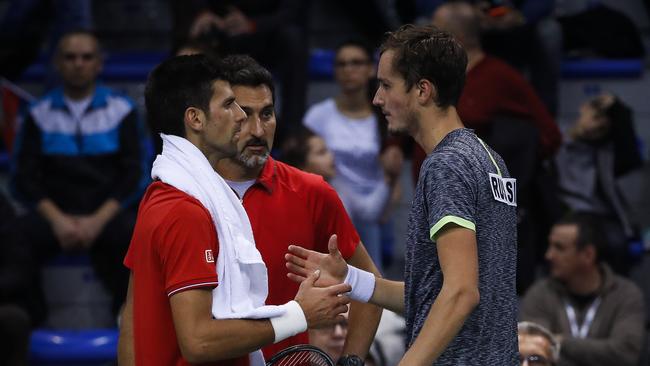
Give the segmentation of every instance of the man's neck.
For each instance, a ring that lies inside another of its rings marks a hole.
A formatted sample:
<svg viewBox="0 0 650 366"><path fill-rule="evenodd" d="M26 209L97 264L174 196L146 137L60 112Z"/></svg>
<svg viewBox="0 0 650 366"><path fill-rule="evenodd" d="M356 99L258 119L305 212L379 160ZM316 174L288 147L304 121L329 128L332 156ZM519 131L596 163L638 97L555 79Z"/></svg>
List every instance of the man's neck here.
<svg viewBox="0 0 650 366"><path fill-rule="evenodd" d="M72 100L81 100L86 98L90 96L94 93L95 89L95 85L94 83L88 87L81 88L77 88L68 86L63 87L64 91L64 95L68 98Z"/></svg>
<svg viewBox="0 0 650 366"><path fill-rule="evenodd" d="M212 166L219 175L226 180L242 182L256 179L261 175L264 165L254 168L250 168L231 158L225 158L217 160L210 160Z"/></svg>
<svg viewBox="0 0 650 366"><path fill-rule="evenodd" d="M486 56L484 52L481 48L475 48L471 49L467 49L466 51L468 56L468 62L466 72L468 72L473 69L476 65L482 61L485 57Z"/></svg>
<svg viewBox="0 0 650 366"><path fill-rule="evenodd" d="M567 282L567 288L570 293L577 295L588 295L596 293L602 286L603 280L603 276L597 264L590 269L582 274L577 275L572 279Z"/></svg>
<svg viewBox="0 0 650 366"><path fill-rule="evenodd" d="M453 131L464 127L464 126L458 115L455 107L451 106L446 109L442 110L436 107L431 111L427 111L420 116L420 124L416 127L419 129L411 134L415 140L424 150L428 155L442 140L446 135Z"/></svg>
<svg viewBox="0 0 650 366"><path fill-rule="evenodd" d="M345 93L345 92L335 97L335 102L339 111L345 115L357 116L360 115L366 115L372 113L371 106L366 89L360 89L356 91Z"/></svg>

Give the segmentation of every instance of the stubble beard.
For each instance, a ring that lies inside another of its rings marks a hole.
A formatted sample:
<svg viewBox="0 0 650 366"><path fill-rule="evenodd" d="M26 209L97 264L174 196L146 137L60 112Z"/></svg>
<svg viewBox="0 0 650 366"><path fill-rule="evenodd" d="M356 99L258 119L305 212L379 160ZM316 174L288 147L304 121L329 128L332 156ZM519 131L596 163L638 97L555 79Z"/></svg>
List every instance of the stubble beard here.
<svg viewBox="0 0 650 366"><path fill-rule="evenodd" d="M268 152L262 155L246 154L244 151L237 156L237 161L242 165L247 168L253 169L254 168L258 168L264 165L267 161L269 156Z"/></svg>
<svg viewBox="0 0 650 366"><path fill-rule="evenodd" d="M419 114L415 111L410 110L405 113L404 119L402 123L389 124L389 131L391 134L406 135L412 135L415 131L417 127L419 119Z"/></svg>

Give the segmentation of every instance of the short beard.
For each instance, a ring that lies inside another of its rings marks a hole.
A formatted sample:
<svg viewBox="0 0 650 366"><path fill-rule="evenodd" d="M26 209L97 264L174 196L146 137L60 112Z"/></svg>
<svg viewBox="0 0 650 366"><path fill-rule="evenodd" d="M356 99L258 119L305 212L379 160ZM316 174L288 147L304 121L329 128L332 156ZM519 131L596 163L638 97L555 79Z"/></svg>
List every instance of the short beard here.
<svg viewBox="0 0 650 366"><path fill-rule="evenodd" d="M406 115L406 124L404 128L405 132L409 134L413 134L417 129L419 124L420 119L420 115L417 111L413 110L410 110Z"/></svg>
<svg viewBox="0 0 650 366"><path fill-rule="evenodd" d="M398 127L390 128L391 124L388 124L389 128L389 133L395 135L408 135L412 136L414 132L418 125L419 118L419 114L415 111L410 111L405 114L404 124L398 124Z"/></svg>
<svg viewBox="0 0 650 366"><path fill-rule="evenodd" d="M249 155L245 153L238 154L237 160L244 166L248 168L257 168L264 165L268 159L270 154L268 152L263 155Z"/></svg>

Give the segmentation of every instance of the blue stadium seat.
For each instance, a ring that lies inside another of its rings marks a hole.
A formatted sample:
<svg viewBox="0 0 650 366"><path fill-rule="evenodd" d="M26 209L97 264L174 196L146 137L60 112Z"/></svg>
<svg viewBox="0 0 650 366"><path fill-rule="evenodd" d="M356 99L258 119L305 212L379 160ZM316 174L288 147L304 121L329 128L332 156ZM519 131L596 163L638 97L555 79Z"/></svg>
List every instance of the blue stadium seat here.
<svg viewBox="0 0 650 366"><path fill-rule="evenodd" d="M309 64L309 74L311 80L331 80L333 77L333 67L335 56L334 50L330 49L312 49Z"/></svg>
<svg viewBox="0 0 650 366"><path fill-rule="evenodd" d="M36 329L31 335L30 350L30 366L60 366L64 365L79 366L103 365L117 359L118 329L65 330Z"/></svg>
<svg viewBox="0 0 650 366"><path fill-rule="evenodd" d="M8 152L3 150L0 150L0 172L8 172L9 170L10 162L10 158Z"/></svg>
<svg viewBox="0 0 650 366"><path fill-rule="evenodd" d="M642 76L644 70L643 59L623 59L619 60L607 59L582 59L570 60L572 59L563 61L561 68L562 77L567 79L582 78L636 78Z"/></svg>

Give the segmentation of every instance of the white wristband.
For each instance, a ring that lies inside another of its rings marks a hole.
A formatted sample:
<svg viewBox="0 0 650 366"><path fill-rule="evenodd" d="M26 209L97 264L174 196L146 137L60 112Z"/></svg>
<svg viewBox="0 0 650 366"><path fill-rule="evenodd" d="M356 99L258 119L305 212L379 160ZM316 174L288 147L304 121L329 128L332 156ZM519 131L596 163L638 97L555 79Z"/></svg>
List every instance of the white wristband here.
<svg viewBox="0 0 650 366"><path fill-rule="evenodd" d="M279 305L286 311L283 315L269 319L274 330L275 336L274 344L287 338L307 330L307 322L303 311L299 304L294 300L293 300L283 305Z"/></svg>
<svg viewBox="0 0 650 366"><path fill-rule="evenodd" d="M370 300L375 288L375 278L374 274L357 268L353 266L348 265L348 271L344 283L351 285L352 289L348 296L353 300L366 303Z"/></svg>

